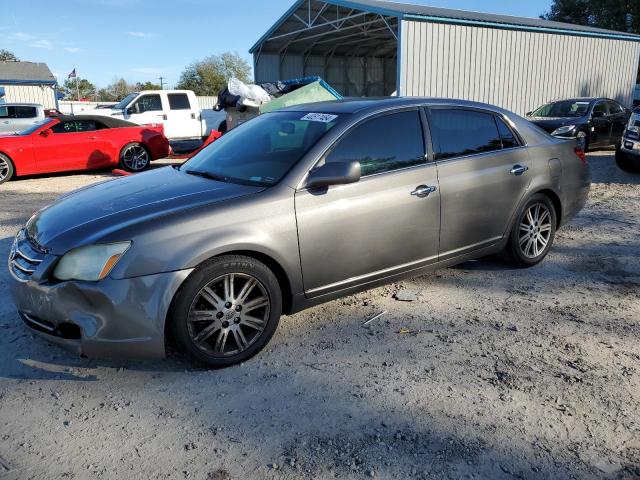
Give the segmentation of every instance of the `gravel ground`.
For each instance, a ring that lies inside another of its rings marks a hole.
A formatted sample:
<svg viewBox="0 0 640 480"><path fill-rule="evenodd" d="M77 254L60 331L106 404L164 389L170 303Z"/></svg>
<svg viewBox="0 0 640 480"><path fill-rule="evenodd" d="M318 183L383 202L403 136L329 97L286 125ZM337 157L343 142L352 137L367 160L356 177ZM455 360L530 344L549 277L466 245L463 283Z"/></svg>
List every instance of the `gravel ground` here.
<svg viewBox="0 0 640 480"><path fill-rule="evenodd" d="M77 358L27 333L5 293L0 304L0 479L104 478L283 479L309 478L526 479L640 479L640 236L640 178L617 170L611 152L591 154L594 182L587 208L559 233L549 257L540 265L528 270L513 270L494 259L484 259L326 304L283 319L269 347L261 355L239 366L217 371L196 370L176 355L160 362L100 361ZM31 213L63 192L105 178L109 174L78 174L15 181L1 186L0 257L6 258L13 235ZM8 274L4 266L0 272L0 292L6 292ZM388 312L365 326L363 322L382 310Z"/></svg>

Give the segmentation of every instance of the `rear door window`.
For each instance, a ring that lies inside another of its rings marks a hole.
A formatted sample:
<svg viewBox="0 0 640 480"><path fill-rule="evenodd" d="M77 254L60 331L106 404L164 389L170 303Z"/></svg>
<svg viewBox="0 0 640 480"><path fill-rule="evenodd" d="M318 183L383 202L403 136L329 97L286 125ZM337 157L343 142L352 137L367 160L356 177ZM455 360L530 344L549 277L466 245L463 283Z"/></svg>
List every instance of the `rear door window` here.
<svg viewBox="0 0 640 480"><path fill-rule="evenodd" d="M502 140L493 114L471 110L461 109L430 109L430 124L431 132L434 138L434 144L436 151L436 159L440 160L484 153L502 149Z"/></svg>
<svg viewBox="0 0 640 480"><path fill-rule="evenodd" d="M37 108L30 106L15 106L15 117L23 119L33 118L37 117Z"/></svg>
<svg viewBox="0 0 640 480"><path fill-rule="evenodd" d="M502 143L502 148L515 148L521 145L519 141L509 126L505 122L501 117L495 117Z"/></svg>
<svg viewBox="0 0 640 480"><path fill-rule="evenodd" d="M624 110L622 106L616 102L610 101L608 102L607 102L609 110L609 114L612 115L616 115L624 112Z"/></svg>
<svg viewBox="0 0 640 480"><path fill-rule="evenodd" d="M169 105L171 110L189 110L191 109L188 97L188 95L183 93L175 93L173 94L168 94Z"/></svg>
<svg viewBox="0 0 640 480"><path fill-rule="evenodd" d="M9 118L9 111L8 107L4 106L0 106L0 118Z"/></svg>
<svg viewBox="0 0 640 480"><path fill-rule="evenodd" d="M361 166L361 174L364 176L396 170L426 163L422 125L418 110L411 110L382 116L364 122L346 134L326 157L326 162L359 160Z"/></svg>

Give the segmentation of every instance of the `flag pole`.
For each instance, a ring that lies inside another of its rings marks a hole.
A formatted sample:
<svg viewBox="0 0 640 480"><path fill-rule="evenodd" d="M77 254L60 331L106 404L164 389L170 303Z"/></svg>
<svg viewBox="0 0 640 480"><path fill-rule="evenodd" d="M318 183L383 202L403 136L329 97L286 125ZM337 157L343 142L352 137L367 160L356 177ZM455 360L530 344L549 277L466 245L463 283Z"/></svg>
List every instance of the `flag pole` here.
<svg viewBox="0 0 640 480"><path fill-rule="evenodd" d="M76 80L77 100L78 101L80 101L79 90L79 79L77 73L76 67L74 65L74 69Z"/></svg>

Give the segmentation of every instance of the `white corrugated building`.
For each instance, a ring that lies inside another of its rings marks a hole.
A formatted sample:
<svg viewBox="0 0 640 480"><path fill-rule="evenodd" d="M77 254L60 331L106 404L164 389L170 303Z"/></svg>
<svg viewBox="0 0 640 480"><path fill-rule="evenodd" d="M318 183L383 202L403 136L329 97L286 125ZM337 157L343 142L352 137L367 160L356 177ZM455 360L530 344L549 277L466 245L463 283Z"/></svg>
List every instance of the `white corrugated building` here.
<svg viewBox="0 0 640 480"><path fill-rule="evenodd" d="M377 0L298 0L252 47L256 83L318 74L345 96L375 96L392 94L460 98L495 104L522 114L553 99L581 96L603 96L613 98L628 106L632 104L633 94L640 58L640 36L619 32L537 19L478 13Z"/></svg>
<svg viewBox="0 0 640 480"><path fill-rule="evenodd" d="M55 93L56 79L46 64L40 63L13 61L0 62L0 103L34 103L43 105L46 108L56 108L56 91Z"/></svg>

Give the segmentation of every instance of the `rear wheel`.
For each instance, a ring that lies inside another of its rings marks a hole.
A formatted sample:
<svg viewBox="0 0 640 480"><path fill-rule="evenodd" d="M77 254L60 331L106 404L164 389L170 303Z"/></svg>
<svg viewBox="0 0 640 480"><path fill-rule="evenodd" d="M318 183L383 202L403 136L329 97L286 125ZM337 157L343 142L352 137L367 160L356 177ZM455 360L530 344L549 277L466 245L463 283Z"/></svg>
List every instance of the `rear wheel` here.
<svg viewBox="0 0 640 480"><path fill-rule="evenodd" d="M139 172L144 170L150 165L150 156L148 151L141 143L128 143L121 151L120 156L120 164L123 169L132 172Z"/></svg>
<svg viewBox="0 0 640 480"><path fill-rule="evenodd" d="M8 181L14 177L15 171L12 161L8 157L3 154L0 154L0 184Z"/></svg>
<svg viewBox="0 0 640 480"><path fill-rule="evenodd" d="M554 239L556 227L556 214L554 205L546 195L536 194L527 201L517 217L511 230L510 237L505 252L508 259L513 265L520 267L529 267L537 264L548 254Z"/></svg>
<svg viewBox="0 0 640 480"><path fill-rule="evenodd" d="M223 367L244 361L259 352L268 342L276 330L282 310L281 292L276 277L266 265L250 257L231 255L218 257L197 269L187 280L177 295L172 310L171 329L178 348L197 364L213 368Z"/></svg>

